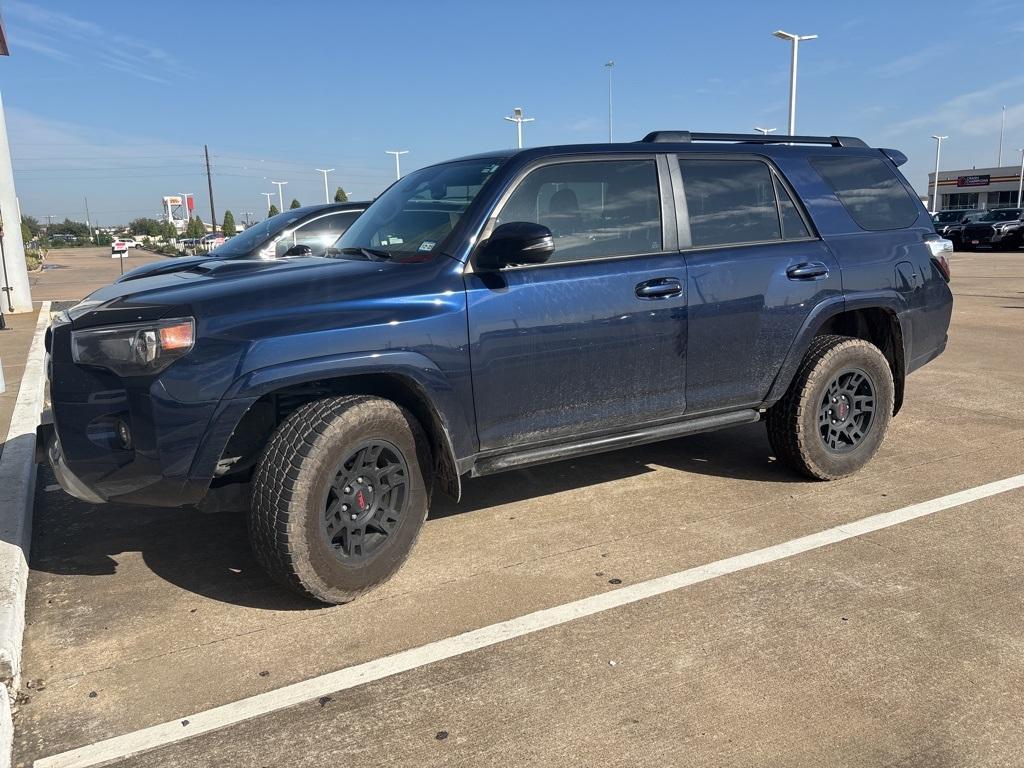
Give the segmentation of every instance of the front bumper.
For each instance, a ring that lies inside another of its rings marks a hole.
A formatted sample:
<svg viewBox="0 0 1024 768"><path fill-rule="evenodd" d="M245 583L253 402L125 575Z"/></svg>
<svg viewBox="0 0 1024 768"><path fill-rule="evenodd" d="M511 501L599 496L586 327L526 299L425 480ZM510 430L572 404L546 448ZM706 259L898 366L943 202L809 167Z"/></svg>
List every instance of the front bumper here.
<svg viewBox="0 0 1024 768"><path fill-rule="evenodd" d="M37 425L36 436L36 462L40 464L49 463L55 475L58 482L65 491L72 496L88 503L97 504L107 501L90 488L68 468L65 462L52 420Z"/></svg>

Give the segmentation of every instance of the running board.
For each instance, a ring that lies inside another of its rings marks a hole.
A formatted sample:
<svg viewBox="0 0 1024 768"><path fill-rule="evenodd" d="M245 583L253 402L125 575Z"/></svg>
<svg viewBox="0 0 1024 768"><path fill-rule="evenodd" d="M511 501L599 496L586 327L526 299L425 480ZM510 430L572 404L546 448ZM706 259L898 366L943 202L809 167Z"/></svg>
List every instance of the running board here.
<svg viewBox="0 0 1024 768"><path fill-rule="evenodd" d="M758 422L761 414L753 408L740 411L728 412L660 425L626 433L621 433L572 442L533 448L481 458L475 461L470 474L474 477L597 453L631 447L696 433L700 433L747 423Z"/></svg>

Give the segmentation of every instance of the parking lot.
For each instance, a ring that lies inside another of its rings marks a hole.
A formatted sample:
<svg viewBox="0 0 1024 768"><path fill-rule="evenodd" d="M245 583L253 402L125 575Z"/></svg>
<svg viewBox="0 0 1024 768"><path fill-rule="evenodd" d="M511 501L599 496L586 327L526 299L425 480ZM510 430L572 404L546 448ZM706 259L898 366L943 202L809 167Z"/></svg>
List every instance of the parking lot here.
<svg viewBox="0 0 1024 768"><path fill-rule="evenodd" d="M571 607L557 624L425 663L414 663L331 689L332 676L290 707L281 688L468 632L681 572L1024 473L1024 254L974 254L953 257L955 308L947 353L908 379L906 403L875 461L859 474L835 483L809 483L773 463L762 424L466 481L460 505L438 497L412 558L392 582L350 605L325 609L293 596L266 579L250 554L242 515L90 505L70 499L41 469L36 499L21 700L16 716L15 763L24 766L109 764L159 766L701 765L990 766L1019 764L1024 748L1024 592L1024 489L1005 490L787 556L785 549L732 572L724 568L649 597L575 618ZM192 736L191 724L209 722L205 711L242 701L222 727ZM91 745L166 723L155 742L143 734L102 748Z"/></svg>

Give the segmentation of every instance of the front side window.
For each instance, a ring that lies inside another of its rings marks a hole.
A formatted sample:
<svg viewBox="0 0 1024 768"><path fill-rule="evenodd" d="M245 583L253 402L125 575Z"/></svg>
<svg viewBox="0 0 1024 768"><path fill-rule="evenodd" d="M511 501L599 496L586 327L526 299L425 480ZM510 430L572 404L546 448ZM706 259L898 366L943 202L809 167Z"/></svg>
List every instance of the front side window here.
<svg viewBox="0 0 1024 768"><path fill-rule="evenodd" d="M782 235L772 172L765 163L755 160L703 159L679 158L690 224L692 244L696 247L737 244L781 240ZM792 236L807 236L801 220L798 228L793 218L800 219L790 200L790 224L795 230ZM804 234L797 234L802 227Z"/></svg>
<svg viewBox="0 0 1024 768"><path fill-rule="evenodd" d="M856 224L862 229L872 231L899 229L911 226L916 220L919 212L918 203L914 200L889 166L880 158L852 156L816 157L809 161L835 193Z"/></svg>
<svg viewBox="0 0 1024 768"><path fill-rule="evenodd" d="M347 258L387 259L401 261L422 261L430 258L442 248L443 244L475 197L501 165L502 158L484 158L447 163L418 170L405 176L390 187L348 228L332 249L332 253Z"/></svg>
<svg viewBox="0 0 1024 768"><path fill-rule="evenodd" d="M554 236L555 251L548 263L567 262L656 252L662 250L662 228L657 169L653 159L573 162L560 163L542 166L525 177L501 209L496 223L523 222L539 223L549 228Z"/></svg>

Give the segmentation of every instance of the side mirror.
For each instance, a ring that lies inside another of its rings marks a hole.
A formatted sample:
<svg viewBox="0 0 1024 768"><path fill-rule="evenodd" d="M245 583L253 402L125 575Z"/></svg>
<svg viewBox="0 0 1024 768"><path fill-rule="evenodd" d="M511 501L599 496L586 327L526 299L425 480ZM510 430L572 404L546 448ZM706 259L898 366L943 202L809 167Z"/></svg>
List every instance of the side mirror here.
<svg viewBox="0 0 1024 768"><path fill-rule="evenodd" d="M285 257L294 257L311 256L313 252L310 246L302 244L295 244L282 255Z"/></svg>
<svg viewBox="0 0 1024 768"><path fill-rule="evenodd" d="M498 226L487 240L481 244L476 261L477 265L483 269L498 269L504 266L515 264L538 264L546 262L555 252L553 235L547 227L533 222L510 222Z"/></svg>

